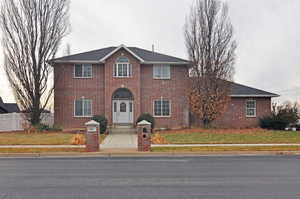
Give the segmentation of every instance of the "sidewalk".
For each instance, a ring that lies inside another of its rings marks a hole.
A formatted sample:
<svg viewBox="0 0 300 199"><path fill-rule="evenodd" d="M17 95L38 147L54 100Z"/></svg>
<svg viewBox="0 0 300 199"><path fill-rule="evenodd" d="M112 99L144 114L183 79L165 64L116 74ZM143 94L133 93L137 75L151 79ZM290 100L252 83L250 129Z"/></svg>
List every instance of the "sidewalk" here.
<svg viewBox="0 0 300 199"><path fill-rule="evenodd" d="M107 141L100 145L100 149L113 149L117 150L126 149L133 149L137 148L135 135L128 136L128 135L125 136L118 134L117 135L109 137L109 136L104 140L108 140ZM275 144L277 143L273 144L152 144L151 147L218 147L235 146L239 147L258 146L300 146L300 143L283 143ZM84 145L0 145L0 148L83 148L86 146Z"/></svg>

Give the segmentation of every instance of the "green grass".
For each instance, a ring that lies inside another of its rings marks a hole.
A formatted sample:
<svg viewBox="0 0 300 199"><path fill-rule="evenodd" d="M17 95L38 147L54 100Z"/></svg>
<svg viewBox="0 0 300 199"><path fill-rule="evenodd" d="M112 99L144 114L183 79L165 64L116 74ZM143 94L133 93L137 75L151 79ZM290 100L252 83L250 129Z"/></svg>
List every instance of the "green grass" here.
<svg viewBox="0 0 300 199"><path fill-rule="evenodd" d="M215 152L238 151L249 151L247 152L256 151L300 151L300 146L250 146L244 147L236 146L216 147L212 147L208 146L210 147L152 147L151 150L153 152Z"/></svg>
<svg viewBox="0 0 300 199"><path fill-rule="evenodd" d="M67 145L71 144L72 137L76 135L75 134L66 132L38 132L34 133L14 132L10 132L6 133L0 133L0 145ZM104 140L105 136L106 135L101 135L99 140Z"/></svg>
<svg viewBox="0 0 300 199"><path fill-rule="evenodd" d="M229 144L233 143L237 144L254 143L300 143L300 132L284 131L270 131L258 129L252 131L247 129L244 133L242 130L239 132L227 130L225 132L217 131L208 132L204 129L202 133L200 128L199 131L195 131L189 132L189 130L177 132L174 132L160 133L160 135L167 143L172 144Z"/></svg>

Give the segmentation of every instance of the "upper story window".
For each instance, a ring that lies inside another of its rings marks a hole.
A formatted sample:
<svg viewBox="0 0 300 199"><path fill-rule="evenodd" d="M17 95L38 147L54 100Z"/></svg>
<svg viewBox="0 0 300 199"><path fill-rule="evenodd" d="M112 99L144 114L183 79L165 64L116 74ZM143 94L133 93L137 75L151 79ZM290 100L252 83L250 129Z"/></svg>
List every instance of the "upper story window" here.
<svg viewBox="0 0 300 199"><path fill-rule="evenodd" d="M256 101L254 100L247 100L246 103L246 117L256 117Z"/></svg>
<svg viewBox="0 0 300 199"><path fill-rule="evenodd" d="M113 76L116 77L131 77L132 75L132 64L129 63L129 59L126 57L122 56L117 59L115 64L114 65Z"/></svg>
<svg viewBox="0 0 300 199"><path fill-rule="evenodd" d="M169 117L170 115L171 110L170 110L171 108L170 101L162 98L158 100L155 100L154 103L154 116L159 117Z"/></svg>
<svg viewBox="0 0 300 199"><path fill-rule="evenodd" d="M75 101L75 106L74 115L77 117L91 117L92 115L92 100L83 98L80 99L76 100Z"/></svg>
<svg viewBox="0 0 300 199"><path fill-rule="evenodd" d="M153 68L153 78L156 79L168 79L172 78L170 76L170 65L154 65Z"/></svg>
<svg viewBox="0 0 300 199"><path fill-rule="evenodd" d="M90 64L75 64L74 67L74 77L77 78L91 78L92 76L92 65Z"/></svg>

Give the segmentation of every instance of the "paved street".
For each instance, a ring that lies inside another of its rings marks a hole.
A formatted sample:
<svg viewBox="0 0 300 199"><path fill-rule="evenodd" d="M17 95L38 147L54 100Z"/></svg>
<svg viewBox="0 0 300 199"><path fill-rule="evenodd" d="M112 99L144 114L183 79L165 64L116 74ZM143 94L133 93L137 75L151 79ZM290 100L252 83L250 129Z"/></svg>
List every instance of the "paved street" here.
<svg viewBox="0 0 300 199"><path fill-rule="evenodd" d="M264 199L268 198L277 199L300 198L300 156L240 156L204 157L168 158L161 157L145 158L32 158L0 158L0 199L10 198L15 199L40 199L99 198L104 199L108 198L145 199L162 198L166 199L201 198L223 198Z"/></svg>

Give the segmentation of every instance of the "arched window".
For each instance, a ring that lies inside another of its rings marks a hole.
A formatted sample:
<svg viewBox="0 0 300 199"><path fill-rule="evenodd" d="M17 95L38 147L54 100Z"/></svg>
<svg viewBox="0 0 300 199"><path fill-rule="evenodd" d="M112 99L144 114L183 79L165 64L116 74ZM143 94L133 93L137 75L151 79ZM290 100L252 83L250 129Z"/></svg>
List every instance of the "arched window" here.
<svg viewBox="0 0 300 199"><path fill-rule="evenodd" d="M130 63L128 58L124 56L121 56L116 59L116 63L114 65L113 76L116 77L131 77L132 75L132 65Z"/></svg>
<svg viewBox="0 0 300 199"><path fill-rule="evenodd" d="M118 89L113 93L112 98L114 100L121 100L119 99L126 100L133 100L133 96L131 92L126 88L120 88Z"/></svg>

